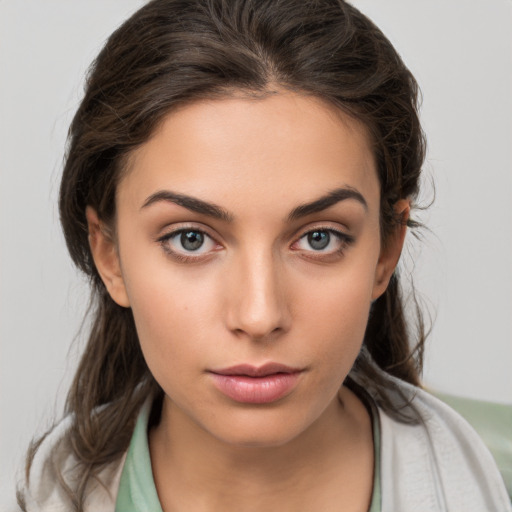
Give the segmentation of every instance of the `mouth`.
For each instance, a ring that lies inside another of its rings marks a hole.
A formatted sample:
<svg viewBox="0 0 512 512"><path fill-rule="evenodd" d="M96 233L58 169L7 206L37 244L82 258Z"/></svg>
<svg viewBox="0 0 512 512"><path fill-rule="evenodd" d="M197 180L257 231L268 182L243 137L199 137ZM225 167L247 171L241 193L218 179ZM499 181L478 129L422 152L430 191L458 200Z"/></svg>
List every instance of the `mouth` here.
<svg viewBox="0 0 512 512"><path fill-rule="evenodd" d="M223 394L229 398L239 403L262 404L271 403L281 399L290 394L297 385L304 370L276 363L268 363L259 367L244 364L210 371L214 386Z"/></svg>
<svg viewBox="0 0 512 512"><path fill-rule="evenodd" d="M246 376L255 378L278 374L290 374L300 372L300 369L291 367L277 363L272 362L258 367L247 364L243 364L217 370L212 370L211 373L227 376Z"/></svg>

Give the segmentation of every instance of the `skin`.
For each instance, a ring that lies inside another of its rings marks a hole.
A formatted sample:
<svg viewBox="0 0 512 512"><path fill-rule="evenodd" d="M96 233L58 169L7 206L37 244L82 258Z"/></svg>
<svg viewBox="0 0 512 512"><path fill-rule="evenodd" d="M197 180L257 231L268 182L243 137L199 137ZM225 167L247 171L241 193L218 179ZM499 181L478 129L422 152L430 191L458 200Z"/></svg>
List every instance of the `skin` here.
<svg viewBox="0 0 512 512"><path fill-rule="evenodd" d="M149 434L153 473L163 511L261 511L264 506L280 510L367 511L371 498L373 479L373 446L370 416L360 400L342 385L361 347L371 302L384 292L400 255L405 229L400 227L383 248L379 228L380 188L367 134L361 125L320 100L293 93L279 92L259 100L238 96L189 104L170 114L148 141L134 152L117 190L116 240L111 239L92 207L87 209L91 245L96 265L112 298L123 307L132 307L140 343L149 368L165 392L161 421ZM213 385L211 370L243 363L259 366L272 361L301 369L297 384L287 396L270 404L243 404L228 398ZM339 188L358 192L365 202L349 196L322 210L292 220L289 213ZM196 212L168 200L158 200L164 190L210 202L223 209L229 219ZM185 250L176 231L184 229L206 233L204 244L197 251ZM331 238L327 248L313 247L307 233L317 230ZM408 215L406 199L396 204L397 212ZM341 238L328 230L342 232Z"/></svg>

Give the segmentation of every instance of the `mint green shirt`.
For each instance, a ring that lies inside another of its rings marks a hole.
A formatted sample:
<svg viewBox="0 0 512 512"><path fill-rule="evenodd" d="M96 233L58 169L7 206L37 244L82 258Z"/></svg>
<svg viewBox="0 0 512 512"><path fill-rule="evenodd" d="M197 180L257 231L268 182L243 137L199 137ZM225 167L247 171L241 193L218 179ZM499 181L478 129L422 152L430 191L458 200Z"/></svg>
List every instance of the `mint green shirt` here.
<svg viewBox="0 0 512 512"><path fill-rule="evenodd" d="M153 477L148 441L147 428L151 404L148 400L140 411L132 437L122 472L116 504L116 512L162 512ZM378 414L376 409L372 407L372 419L375 457L374 481L372 501L369 512L381 512L380 474L380 435Z"/></svg>

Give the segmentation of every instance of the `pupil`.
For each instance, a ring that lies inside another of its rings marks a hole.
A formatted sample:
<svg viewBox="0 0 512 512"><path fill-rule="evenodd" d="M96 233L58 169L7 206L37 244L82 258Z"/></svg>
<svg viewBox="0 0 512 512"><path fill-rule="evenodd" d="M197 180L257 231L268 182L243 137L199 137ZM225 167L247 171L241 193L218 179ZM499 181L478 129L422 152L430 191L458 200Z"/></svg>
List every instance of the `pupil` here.
<svg viewBox="0 0 512 512"><path fill-rule="evenodd" d="M194 251L200 248L203 244L204 240L204 236L198 232L191 231L189 232L183 232L180 237L182 246L187 250Z"/></svg>
<svg viewBox="0 0 512 512"><path fill-rule="evenodd" d="M308 235L308 242L313 249L318 250L325 249L323 248L327 247L330 241L330 236L328 232L322 231L314 231Z"/></svg>

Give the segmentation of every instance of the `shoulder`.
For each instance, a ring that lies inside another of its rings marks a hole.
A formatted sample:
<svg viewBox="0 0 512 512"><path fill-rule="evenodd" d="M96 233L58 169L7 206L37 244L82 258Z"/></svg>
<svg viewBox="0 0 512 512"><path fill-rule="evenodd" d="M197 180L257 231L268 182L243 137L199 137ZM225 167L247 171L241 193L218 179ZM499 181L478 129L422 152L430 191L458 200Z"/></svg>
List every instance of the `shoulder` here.
<svg viewBox="0 0 512 512"><path fill-rule="evenodd" d="M462 416L435 397L420 389L402 382L395 382L400 389L410 400L406 406L417 419L416 423L402 423L392 418L379 408L381 439L382 511L420 510L424 512L435 512L453 510L463 510L467 512L512 511L503 481L492 456L478 435Z"/></svg>
<svg viewBox="0 0 512 512"><path fill-rule="evenodd" d="M66 417L53 428L38 447L31 466L29 476L23 488L26 507L27 512L67 512L72 509L72 503L69 497L59 483L59 473L71 488L78 483L77 472L78 462L70 449L68 438L68 433L72 423L72 417ZM85 511L98 512L113 512L115 508L115 499L125 455L121 460L104 468L98 476L102 484L95 482L88 487Z"/></svg>

